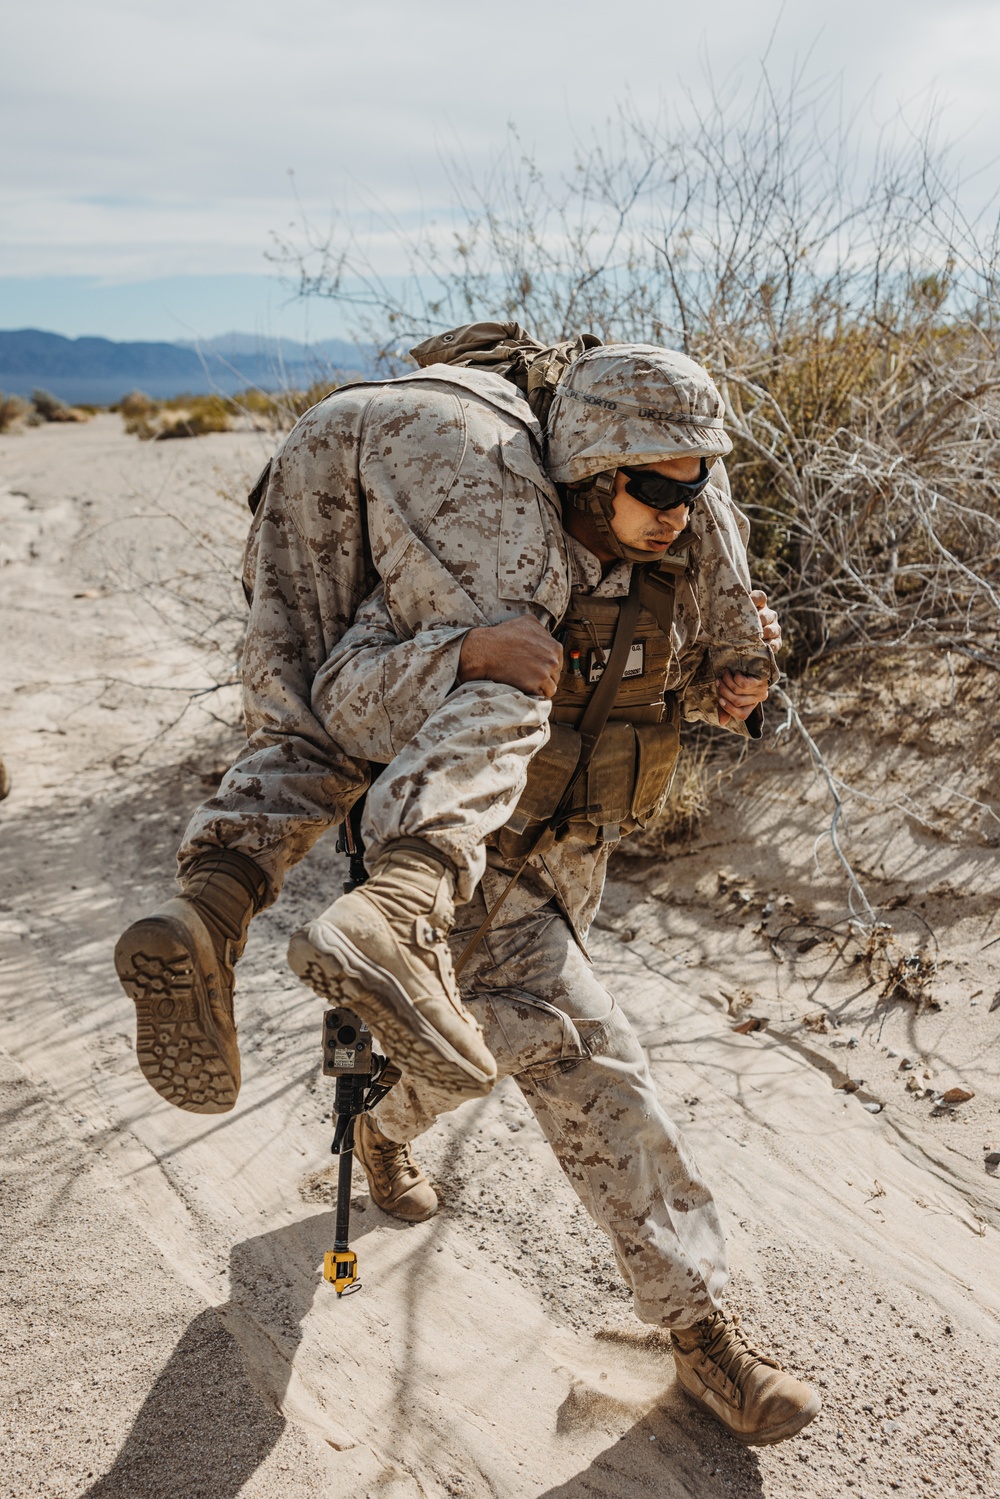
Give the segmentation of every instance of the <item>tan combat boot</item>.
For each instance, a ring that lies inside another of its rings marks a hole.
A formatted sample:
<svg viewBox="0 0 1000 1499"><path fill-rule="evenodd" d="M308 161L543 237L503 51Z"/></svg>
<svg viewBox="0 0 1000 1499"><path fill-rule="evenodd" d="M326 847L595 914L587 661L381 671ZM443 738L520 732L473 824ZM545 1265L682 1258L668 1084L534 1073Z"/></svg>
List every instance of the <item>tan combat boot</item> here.
<svg viewBox="0 0 1000 1499"><path fill-rule="evenodd" d="M422 1222L436 1214L438 1204L436 1193L422 1170L413 1159L409 1144L397 1144L382 1133L372 1115L367 1113L360 1116L356 1125L354 1152L365 1171L372 1199L381 1210L406 1222Z"/></svg>
<svg viewBox="0 0 1000 1499"><path fill-rule="evenodd" d="M447 939L454 917L454 876L446 860L421 839L402 839L387 845L366 884L341 897L307 927L292 936L287 957L294 972L328 1002L352 1007L377 1035L388 1054L412 1083L424 1082L454 1102L486 1095L496 1081L496 1066L476 1022L460 1000Z"/></svg>
<svg viewBox="0 0 1000 1499"><path fill-rule="evenodd" d="M749 1343L736 1318L720 1310L689 1328L671 1334L678 1381L685 1392L711 1413L737 1439L747 1445L763 1445L778 1442L797 1433L817 1415L821 1407L820 1396L807 1385L784 1372L774 1360L757 1352Z"/></svg>
<svg viewBox="0 0 1000 1499"><path fill-rule="evenodd" d="M265 895L265 878L253 860L233 850L222 849L195 860L182 879L182 894L128 928L115 947L115 965L123 987L137 1007L137 1060L148 1082L164 1099L189 1112L214 1114L231 1110L240 1089L241 1074L233 1007L234 965L244 950L249 923Z"/></svg>

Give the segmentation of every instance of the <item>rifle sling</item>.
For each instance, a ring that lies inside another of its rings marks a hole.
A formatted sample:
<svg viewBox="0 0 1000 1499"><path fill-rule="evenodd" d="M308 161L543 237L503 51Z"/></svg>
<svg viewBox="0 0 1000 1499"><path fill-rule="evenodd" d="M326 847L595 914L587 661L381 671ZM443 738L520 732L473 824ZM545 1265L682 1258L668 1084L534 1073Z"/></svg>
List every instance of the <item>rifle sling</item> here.
<svg viewBox="0 0 1000 1499"><path fill-rule="evenodd" d="M628 593L621 608L606 666L583 712L577 728L581 741L580 757L557 807L518 867L455 963L456 978L460 974L503 906L531 858L548 848L553 843L564 813L568 810L575 787L588 766L607 722L624 675L641 608L640 594L642 571L641 566L633 565Z"/></svg>

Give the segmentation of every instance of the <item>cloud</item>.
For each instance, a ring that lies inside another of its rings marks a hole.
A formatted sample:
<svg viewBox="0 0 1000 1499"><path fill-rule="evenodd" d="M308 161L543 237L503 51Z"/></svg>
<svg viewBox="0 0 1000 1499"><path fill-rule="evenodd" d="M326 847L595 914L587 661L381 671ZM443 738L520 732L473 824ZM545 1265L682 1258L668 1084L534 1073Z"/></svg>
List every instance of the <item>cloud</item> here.
<svg viewBox="0 0 1000 1499"><path fill-rule="evenodd" d="M48 0L45 6L17 6L5 19L2 83L4 136L19 145L6 153L0 185L0 275L75 274L129 277L261 271L271 231L283 231L298 212L290 168L306 215L323 223L333 207L362 215L362 205L378 202L408 225L448 209L450 161L480 176L503 147L509 120L549 168L570 164L575 142L598 130L623 98L648 111L706 93L710 74L723 90L755 87L764 54L780 88L805 57L809 77L843 75L847 111L872 90L864 121L871 141L898 105L938 90L946 129L974 165L991 159L1000 110L994 81L1000 57L1000 9L990 0L954 0L944 11L939 0L849 0L822 12L809 0L719 0L710 10L666 0L510 0L502 7L470 6L466 0L287 0L279 7L265 0L156 0Z"/></svg>

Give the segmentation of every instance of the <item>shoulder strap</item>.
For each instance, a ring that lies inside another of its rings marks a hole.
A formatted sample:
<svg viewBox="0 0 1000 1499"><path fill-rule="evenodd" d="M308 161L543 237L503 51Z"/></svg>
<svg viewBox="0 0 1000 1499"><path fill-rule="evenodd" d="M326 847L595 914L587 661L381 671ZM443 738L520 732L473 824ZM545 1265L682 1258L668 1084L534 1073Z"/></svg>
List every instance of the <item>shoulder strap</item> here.
<svg viewBox="0 0 1000 1499"><path fill-rule="evenodd" d="M641 604L654 618L661 632L669 638L675 610L677 574L669 573L659 575L655 574L643 578L640 591Z"/></svg>
<svg viewBox="0 0 1000 1499"><path fill-rule="evenodd" d="M625 671L641 607L642 568L633 565L628 593L621 607L607 663L593 694L587 704L577 728L581 741L580 757L558 806L455 963L455 974L459 975L493 922L532 857L551 846L578 782L586 770L606 725Z"/></svg>
<svg viewBox="0 0 1000 1499"><path fill-rule="evenodd" d="M604 670L585 708L577 728L582 742L580 760L566 796L590 761L602 732L607 722L624 675L641 608L642 568L633 565L628 594L621 606L610 653Z"/></svg>

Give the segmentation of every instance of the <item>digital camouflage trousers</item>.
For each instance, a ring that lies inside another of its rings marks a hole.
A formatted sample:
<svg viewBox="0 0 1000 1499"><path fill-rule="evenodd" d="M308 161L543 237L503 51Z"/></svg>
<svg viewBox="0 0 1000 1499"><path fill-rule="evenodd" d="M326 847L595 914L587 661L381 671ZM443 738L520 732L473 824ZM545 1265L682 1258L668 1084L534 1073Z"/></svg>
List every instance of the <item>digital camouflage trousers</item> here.
<svg viewBox="0 0 1000 1499"><path fill-rule="evenodd" d="M462 997L479 1022L501 1077L512 1077L538 1120L559 1162L594 1222L609 1236L623 1277L633 1294L635 1314L645 1322L670 1328L685 1327L710 1314L719 1301L728 1275L725 1241L716 1204L687 1146L658 1099L646 1058L626 1016L597 978L561 914L551 904L489 931L461 976ZM403 1079L375 1111L383 1133L400 1142L415 1140L452 1102L409 1087ZM462 929L452 934L456 957L485 914L481 895L461 910Z"/></svg>

